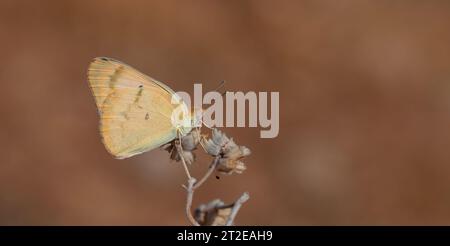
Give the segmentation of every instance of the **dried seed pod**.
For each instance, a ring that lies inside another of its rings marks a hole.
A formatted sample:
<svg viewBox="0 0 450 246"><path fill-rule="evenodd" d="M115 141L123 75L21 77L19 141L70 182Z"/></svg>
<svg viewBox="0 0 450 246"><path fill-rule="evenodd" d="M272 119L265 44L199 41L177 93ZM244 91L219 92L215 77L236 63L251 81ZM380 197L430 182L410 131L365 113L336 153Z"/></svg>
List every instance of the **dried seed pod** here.
<svg viewBox="0 0 450 246"><path fill-rule="evenodd" d="M213 156L217 156L221 153L222 149L230 140L226 135L219 130L218 130L214 128L212 131L212 135L211 139L206 139L203 143L204 146L207 153Z"/></svg>
<svg viewBox="0 0 450 246"><path fill-rule="evenodd" d="M182 155L187 164L192 164L195 160L195 155L193 152L197 147L199 144L202 137L199 130L194 129L189 133L181 138ZM179 151L178 150L176 145L177 145L179 140L177 139L176 139L172 141L163 146L162 147L162 148L170 153L170 157L172 160L179 161L181 160Z"/></svg>
<svg viewBox="0 0 450 246"><path fill-rule="evenodd" d="M237 173L242 173L246 168L245 164L240 160L244 157L250 155L251 151L247 147L243 146L239 146L235 143L233 139L229 138L223 133L217 129L213 129L211 140L210 138L202 142L205 148L208 153L213 156L220 156L217 168L218 171L224 173L228 174Z"/></svg>
<svg viewBox="0 0 450 246"><path fill-rule="evenodd" d="M229 174L236 173L241 174L246 168L245 163L242 162L242 161L230 159L221 159L217 168L218 171L222 173Z"/></svg>
<svg viewBox="0 0 450 246"><path fill-rule="evenodd" d="M195 211L195 216L194 214L195 219L200 225L205 226L225 226L231 214L232 209L232 205L225 205L221 200L217 199L212 201L205 205L205 204L200 205Z"/></svg>

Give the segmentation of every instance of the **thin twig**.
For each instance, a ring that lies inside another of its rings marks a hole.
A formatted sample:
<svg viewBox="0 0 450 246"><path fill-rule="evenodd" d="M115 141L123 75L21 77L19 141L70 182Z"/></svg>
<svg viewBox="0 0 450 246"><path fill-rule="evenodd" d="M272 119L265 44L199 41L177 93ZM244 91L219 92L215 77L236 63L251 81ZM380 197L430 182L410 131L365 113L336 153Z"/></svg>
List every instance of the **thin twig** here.
<svg viewBox="0 0 450 246"><path fill-rule="evenodd" d="M219 162L220 158L219 154L218 156L215 157L213 161L210 165L209 168L203 177L196 183L195 184L193 188L194 190L200 187L209 177L215 170Z"/></svg>
<svg viewBox="0 0 450 246"><path fill-rule="evenodd" d="M191 223L192 225L196 226L200 226L193 216L191 211L192 203L194 192L194 184L196 183L196 179L194 178L190 178L188 181L188 185L189 186L185 187L187 191L186 210L186 214L188 219Z"/></svg>
<svg viewBox="0 0 450 246"><path fill-rule="evenodd" d="M230 226L233 225L234 220L237 214L243 203L245 203L249 198L249 194L246 192L244 192L241 196L234 204L230 215L226 223L226 226Z"/></svg>
<svg viewBox="0 0 450 246"><path fill-rule="evenodd" d="M181 136L179 136L178 140L178 144L176 143L175 145L176 147L181 160L182 160L183 166L185 171L189 181L193 177L191 176L188 168L183 156L183 152L182 145Z"/></svg>

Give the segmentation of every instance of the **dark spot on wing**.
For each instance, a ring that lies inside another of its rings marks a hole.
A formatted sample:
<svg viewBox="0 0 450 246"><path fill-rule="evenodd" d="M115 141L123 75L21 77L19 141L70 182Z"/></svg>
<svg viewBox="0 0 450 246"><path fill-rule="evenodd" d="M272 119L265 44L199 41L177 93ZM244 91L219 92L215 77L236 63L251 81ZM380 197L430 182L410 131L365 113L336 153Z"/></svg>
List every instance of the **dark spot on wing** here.
<svg viewBox="0 0 450 246"><path fill-rule="evenodd" d="M127 113L125 112L120 112L121 117L122 116L127 120L129 120L129 117Z"/></svg>
<svg viewBox="0 0 450 246"><path fill-rule="evenodd" d="M217 177L215 178L219 180L221 178L219 176L215 176Z"/></svg>
<svg viewBox="0 0 450 246"><path fill-rule="evenodd" d="M140 98L141 98L143 90L143 87L139 86L139 89L136 95L134 102L136 104L138 103Z"/></svg>
<svg viewBox="0 0 450 246"><path fill-rule="evenodd" d="M114 88L117 81L117 79L122 71L123 69L123 67L122 66L118 66L114 71L114 72L110 77L110 88L112 89Z"/></svg>
<svg viewBox="0 0 450 246"><path fill-rule="evenodd" d="M139 85L139 89L140 87L142 90L143 86L144 85Z"/></svg>
<svg viewBox="0 0 450 246"><path fill-rule="evenodd" d="M104 57L99 58L104 61L108 61L108 59Z"/></svg>
<svg viewBox="0 0 450 246"><path fill-rule="evenodd" d="M145 118L145 120L148 120L149 118L149 113L146 113Z"/></svg>

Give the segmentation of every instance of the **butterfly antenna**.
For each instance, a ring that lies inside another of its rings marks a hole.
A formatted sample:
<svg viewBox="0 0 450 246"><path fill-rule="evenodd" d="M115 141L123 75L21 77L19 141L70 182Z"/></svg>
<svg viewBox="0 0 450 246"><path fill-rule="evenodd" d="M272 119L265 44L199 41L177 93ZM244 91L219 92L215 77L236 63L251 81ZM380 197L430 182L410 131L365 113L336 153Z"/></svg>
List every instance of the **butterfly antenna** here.
<svg viewBox="0 0 450 246"><path fill-rule="evenodd" d="M225 95L227 91L225 89L222 93L218 90L221 89L224 87L224 86L226 82L224 79L223 81L221 81L219 85L215 90L216 91L220 93L222 95L220 96L225 96Z"/></svg>
<svg viewBox="0 0 450 246"><path fill-rule="evenodd" d="M224 86L226 82L227 81L223 80L219 83L218 87L213 91L215 91L219 92L219 88L220 90L223 86L224 88Z"/></svg>
<svg viewBox="0 0 450 246"><path fill-rule="evenodd" d="M226 82L225 80L222 80L219 84L214 91L216 91L220 93L220 91L219 90L224 87L224 86ZM210 129L214 128L213 127L208 125L209 124L207 124L202 120L201 121L202 125L206 125L204 126ZM220 96L224 96L225 95L227 91L226 90L220 94L222 95ZM201 119L203 119L204 112L207 110L203 110L202 114L202 118Z"/></svg>

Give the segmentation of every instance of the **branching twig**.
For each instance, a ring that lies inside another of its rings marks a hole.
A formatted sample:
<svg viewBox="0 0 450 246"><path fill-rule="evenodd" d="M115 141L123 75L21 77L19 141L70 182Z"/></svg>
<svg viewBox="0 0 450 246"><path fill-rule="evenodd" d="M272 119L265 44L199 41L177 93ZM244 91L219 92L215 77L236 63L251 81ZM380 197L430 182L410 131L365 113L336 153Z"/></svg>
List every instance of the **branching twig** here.
<svg viewBox="0 0 450 246"><path fill-rule="evenodd" d="M185 187L187 191L186 209L186 213L188 218L192 225L199 226L198 222L195 219L192 214L192 202L194 194L194 191L202 185L214 171L218 163L219 159L217 156L211 164L207 172L206 173L198 183L196 179L188 176L188 185L189 186ZM182 157L181 159L184 161ZM188 171L187 174L189 174Z"/></svg>
<svg viewBox="0 0 450 246"><path fill-rule="evenodd" d="M186 207L186 215L191 224L195 226L204 225L233 225L236 216L241 207L249 198L247 191L235 202L229 205L225 206L223 202L219 200L221 204L217 204L204 211L200 211L203 215L197 220L192 214L192 203L195 190L207 181L214 171L217 171L229 174L236 173L241 173L245 170L245 166L241 159L250 154L250 150L244 146L239 146L230 138L218 130L214 129L212 138L204 141L205 145L204 147L201 140L196 143L193 136L187 135L186 144L186 153L183 150L181 133L177 141L172 143L176 147L177 153L183 164L188 180L187 186L182 186L187 190ZM194 156L192 152L200 142L204 148L204 150L214 158L206 172L198 182L190 174L184 155L188 153L192 163ZM176 159L178 157L171 157Z"/></svg>
<svg viewBox="0 0 450 246"><path fill-rule="evenodd" d="M209 177L215 170L219 162L220 158L220 156L216 156L211 164L209 168L203 177L197 182L195 184L193 188L194 190L200 187Z"/></svg>
<svg viewBox="0 0 450 246"><path fill-rule="evenodd" d="M190 178L188 181L188 185L189 186L185 187L187 191L186 210L186 214L188 218L192 225L197 226L199 226L199 224L194 218L191 211L192 203L194 192L194 184L196 183L196 179L194 178Z"/></svg>
<svg viewBox="0 0 450 246"><path fill-rule="evenodd" d="M249 198L249 194L246 192L241 195L241 196L234 204L232 208L232 209L231 213L227 221L226 226L230 226L233 225L234 220L237 214L243 203L245 203Z"/></svg>

